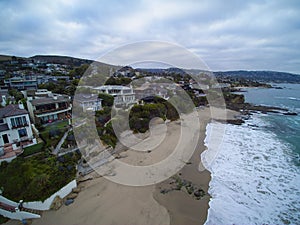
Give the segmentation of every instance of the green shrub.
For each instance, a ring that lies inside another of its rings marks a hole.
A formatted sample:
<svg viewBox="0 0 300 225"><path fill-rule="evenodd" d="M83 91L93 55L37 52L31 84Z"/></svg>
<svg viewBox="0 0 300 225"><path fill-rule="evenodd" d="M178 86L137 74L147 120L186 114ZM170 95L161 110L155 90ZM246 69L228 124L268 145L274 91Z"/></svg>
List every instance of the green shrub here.
<svg viewBox="0 0 300 225"><path fill-rule="evenodd" d="M0 187L3 187L3 196L16 201L23 199L25 201L32 201L45 200L57 191L75 178L76 172L75 166L81 155L78 153L71 153L57 158L52 155L50 156L44 153L26 159L19 157L4 167L1 163L0 170Z"/></svg>
<svg viewBox="0 0 300 225"><path fill-rule="evenodd" d="M114 101L114 97L108 94L105 93L101 93L97 96L102 99L102 105L105 106L111 107L113 105Z"/></svg>

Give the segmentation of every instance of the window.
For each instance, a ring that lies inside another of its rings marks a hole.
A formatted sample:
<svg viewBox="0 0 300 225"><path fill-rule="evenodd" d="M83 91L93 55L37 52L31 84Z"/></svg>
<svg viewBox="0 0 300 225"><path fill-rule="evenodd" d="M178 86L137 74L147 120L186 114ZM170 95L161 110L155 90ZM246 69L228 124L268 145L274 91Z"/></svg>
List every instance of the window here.
<svg viewBox="0 0 300 225"><path fill-rule="evenodd" d="M11 121L12 127L17 127L27 125L26 117L24 116L20 117L11 118Z"/></svg>
<svg viewBox="0 0 300 225"><path fill-rule="evenodd" d="M19 136L21 138L27 136L27 132L25 128L23 129L18 130Z"/></svg>

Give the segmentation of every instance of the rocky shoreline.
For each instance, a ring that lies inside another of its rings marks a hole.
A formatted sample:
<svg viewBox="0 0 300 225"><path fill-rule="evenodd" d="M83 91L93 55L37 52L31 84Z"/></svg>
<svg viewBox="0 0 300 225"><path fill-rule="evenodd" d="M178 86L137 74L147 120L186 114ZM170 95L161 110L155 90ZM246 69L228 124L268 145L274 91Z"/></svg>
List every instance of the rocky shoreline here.
<svg viewBox="0 0 300 225"><path fill-rule="evenodd" d="M229 93L225 93L224 96L227 110L228 109L233 110L239 112L240 112L240 116L236 117L235 119L217 120L216 121L220 122L224 122L232 124L239 125L243 124L253 113L261 113L265 114L270 113L275 113L287 116L294 116L299 115L295 112L292 112L285 108L276 107L272 106L257 105L245 102L245 98L243 94L236 94L231 92Z"/></svg>

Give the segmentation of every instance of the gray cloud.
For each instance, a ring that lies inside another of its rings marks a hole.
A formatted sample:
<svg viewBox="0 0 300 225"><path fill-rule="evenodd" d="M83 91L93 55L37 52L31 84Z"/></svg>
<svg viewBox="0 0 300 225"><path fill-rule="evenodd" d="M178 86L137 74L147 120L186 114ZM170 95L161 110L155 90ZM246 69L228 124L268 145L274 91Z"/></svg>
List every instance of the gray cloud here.
<svg viewBox="0 0 300 225"><path fill-rule="evenodd" d="M10 54L24 56L30 56L36 54L58 54L95 59L99 57L106 52L121 45L137 41L150 40L168 41L180 44L198 55L205 61L212 70L250 69L271 70L277 70L300 73L300 53L296 50L300 48L300 21L298 17L300 13L300 1L294 1L225 1L154 1L81 1L77 0L73 1L64 0L47 2L41 1L17 1L1 0L0 5L1 9L0 14L0 48L1 54Z"/></svg>

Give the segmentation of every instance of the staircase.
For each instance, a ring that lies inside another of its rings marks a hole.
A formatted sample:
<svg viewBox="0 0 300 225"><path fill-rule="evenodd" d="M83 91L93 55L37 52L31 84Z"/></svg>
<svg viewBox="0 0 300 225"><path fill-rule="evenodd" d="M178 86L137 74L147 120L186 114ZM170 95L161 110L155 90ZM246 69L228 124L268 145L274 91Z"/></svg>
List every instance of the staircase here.
<svg viewBox="0 0 300 225"><path fill-rule="evenodd" d="M11 212L15 212L15 207L12 206L4 203L0 202L0 209L6 210Z"/></svg>
<svg viewBox="0 0 300 225"><path fill-rule="evenodd" d="M21 208L21 211L23 211L31 213L36 214L41 216L42 215L42 211L33 209L25 208Z"/></svg>

